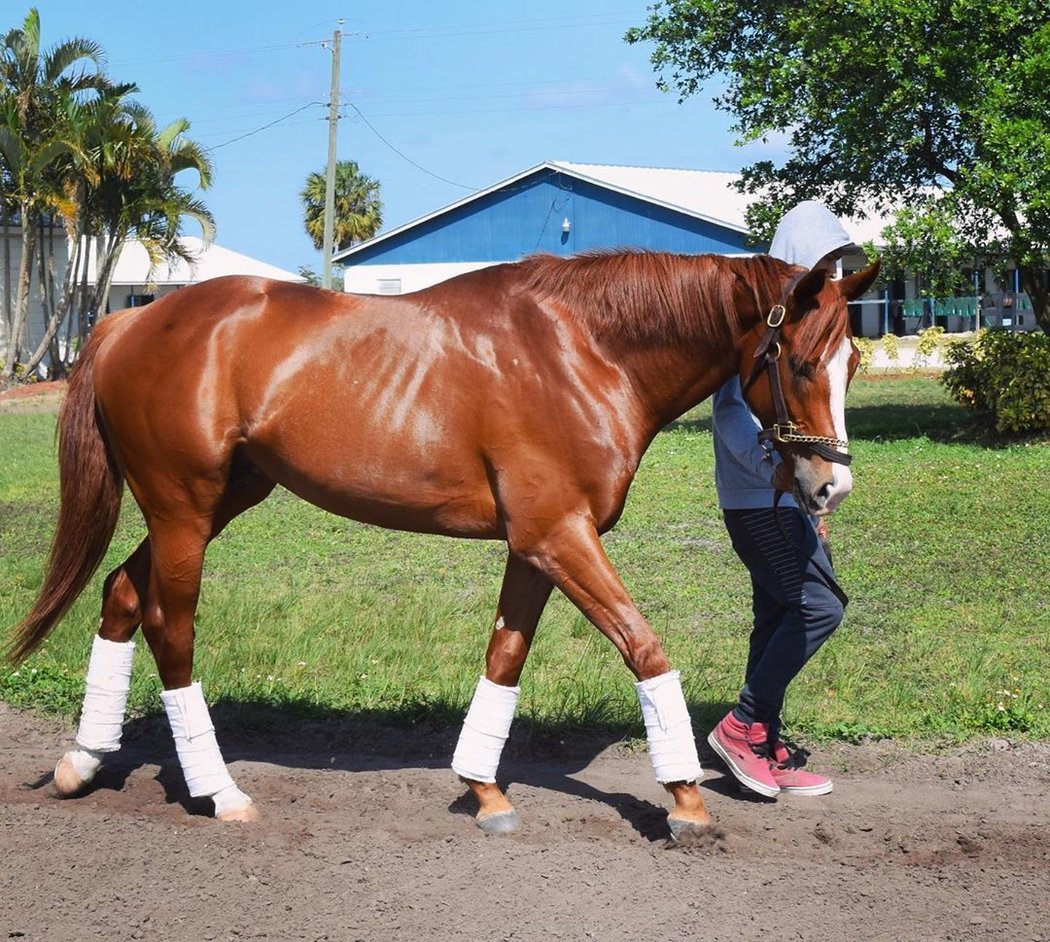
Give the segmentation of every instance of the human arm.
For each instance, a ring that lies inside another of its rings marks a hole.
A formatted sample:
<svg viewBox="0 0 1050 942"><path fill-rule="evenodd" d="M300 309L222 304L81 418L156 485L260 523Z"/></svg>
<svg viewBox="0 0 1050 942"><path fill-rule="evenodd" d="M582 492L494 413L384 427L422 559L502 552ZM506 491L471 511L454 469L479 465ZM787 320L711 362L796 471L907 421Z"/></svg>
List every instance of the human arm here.
<svg viewBox="0 0 1050 942"><path fill-rule="evenodd" d="M730 380L713 398L712 424L716 442L716 458L720 455L731 455L734 462L753 477L772 486L774 473L782 462L781 456L772 449L757 440L761 425L743 398L739 380Z"/></svg>

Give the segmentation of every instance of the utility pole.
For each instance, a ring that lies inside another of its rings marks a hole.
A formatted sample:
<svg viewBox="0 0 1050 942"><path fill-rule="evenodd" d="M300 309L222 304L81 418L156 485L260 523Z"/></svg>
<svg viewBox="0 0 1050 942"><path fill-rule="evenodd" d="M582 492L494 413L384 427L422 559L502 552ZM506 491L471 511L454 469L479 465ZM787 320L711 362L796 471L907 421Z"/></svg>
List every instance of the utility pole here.
<svg viewBox="0 0 1050 942"><path fill-rule="evenodd" d="M322 287L329 290L332 285L332 263L334 227L336 157L337 147L337 123L339 118L341 27L343 20L338 20L339 25L334 32L332 39L332 69L329 111L329 119L328 154L326 176L323 241L323 264Z"/></svg>

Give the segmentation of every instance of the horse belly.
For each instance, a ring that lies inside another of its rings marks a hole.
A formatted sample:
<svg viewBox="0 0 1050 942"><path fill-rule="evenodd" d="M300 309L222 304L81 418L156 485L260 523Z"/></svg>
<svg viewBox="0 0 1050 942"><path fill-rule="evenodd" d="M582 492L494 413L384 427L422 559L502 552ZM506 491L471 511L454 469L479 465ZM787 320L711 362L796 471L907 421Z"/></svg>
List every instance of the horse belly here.
<svg viewBox="0 0 1050 942"><path fill-rule="evenodd" d="M500 538L505 534L481 461L445 444L413 447L404 441L367 433L352 421L337 424L315 423L281 428L277 436L252 436L246 446L249 456L268 476L292 492L329 512L386 528L473 538Z"/></svg>

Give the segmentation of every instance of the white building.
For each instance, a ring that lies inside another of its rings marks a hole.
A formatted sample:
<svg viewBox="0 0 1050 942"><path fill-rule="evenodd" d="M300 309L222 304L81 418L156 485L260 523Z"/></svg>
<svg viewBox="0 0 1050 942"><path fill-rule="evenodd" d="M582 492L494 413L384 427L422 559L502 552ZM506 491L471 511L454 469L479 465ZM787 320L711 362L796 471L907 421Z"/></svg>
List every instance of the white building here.
<svg viewBox="0 0 1050 942"><path fill-rule="evenodd" d="M125 244L117 261L104 311L109 312L143 304L191 284L226 275L246 275L293 282L304 282L303 277L214 243L206 244L199 237L185 236L180 240L193 258L190 262L178 260L171 264L164 262L152 270L147 252L139 242L132 240ZM6 351L21 253L21 229L12 225L6 240L0 235L0 274L6 261L10 272L10 282L0 279L0 360ZM33 350L39 343L46 327L44 311L40 300L38 263L34 263L24 347ZM54 241L55 282L60 286L68 265L69 247L62 227L56 227L51 237ZM96 282L96 259L93 252L88 261L88 284L93 287ZM11 298L4 296L7 283L11 285Z"/></svg>

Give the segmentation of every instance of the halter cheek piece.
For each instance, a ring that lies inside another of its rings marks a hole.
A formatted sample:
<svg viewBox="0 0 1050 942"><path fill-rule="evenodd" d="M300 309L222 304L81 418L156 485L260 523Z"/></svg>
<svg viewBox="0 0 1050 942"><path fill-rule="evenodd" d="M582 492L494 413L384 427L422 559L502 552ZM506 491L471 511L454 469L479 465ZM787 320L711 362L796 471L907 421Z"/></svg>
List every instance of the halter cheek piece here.
<svg viewBox="0 0 1050 942"><path fill-rule="evenodd" d="M768 373L777 420L772 427L761 430L758 434L759 442L771 442L803 445L827 461L847 465L851 463L852 457L848 452L848 441L831 437L799 434L797 425L791 421L784 396L778 368L778 364L782 351L778 338L786 315L786 299L799 279L795 279L786 287L783 300L772 307L766 319L766 330L754 353L755 365L742 391L746 393L766 368Z"/></svg>

